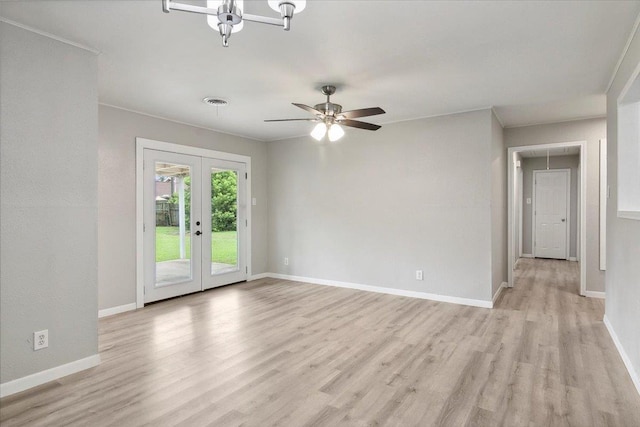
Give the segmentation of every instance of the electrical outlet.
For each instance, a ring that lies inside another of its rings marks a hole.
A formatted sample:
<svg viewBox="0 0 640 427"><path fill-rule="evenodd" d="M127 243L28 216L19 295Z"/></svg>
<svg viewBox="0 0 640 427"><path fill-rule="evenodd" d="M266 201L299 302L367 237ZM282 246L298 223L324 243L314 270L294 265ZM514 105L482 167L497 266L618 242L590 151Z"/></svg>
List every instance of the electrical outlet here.
<svg viewBox="0 0 640 427"><path fill-rule="evenodd" d="M416 270L416 280L423 280L423 270Z"/></svg>
<svg viewBox="0 0 640 427"><path fill-rule="evenodd" d="M284 265L289 265L289 261L288 257L285 257L284 260Z"/></svg>
<svg viewBox="0 0 640 427"><path fill-rule="evenodd" d="M48 330L44 330L40 331L34 332L33 337L33 347L34 351L46 348L48 347Z"/></svg>

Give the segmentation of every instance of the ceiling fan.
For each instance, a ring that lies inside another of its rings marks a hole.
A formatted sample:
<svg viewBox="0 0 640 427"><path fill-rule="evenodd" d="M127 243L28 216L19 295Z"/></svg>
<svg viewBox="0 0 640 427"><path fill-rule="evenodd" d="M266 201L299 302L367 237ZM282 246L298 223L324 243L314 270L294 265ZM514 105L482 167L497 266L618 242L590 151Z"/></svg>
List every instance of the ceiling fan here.
<svg viewBox="0 0 640 427"><path fill-rule="evenodd" d="M342 111L342 106L331 102L329 97L336 92L336 87L331 85L326 85L321 87L321 91L327 98L326 102L318 104L312 107L302 104L294 103L292 104L315 115L315 118L289 119L279 119L265 120L265 122L300 121L309 121L318 123L311 132L311 136L319 141L327 134L330 141L335 142L344 135L344 131L341 126L345 126L374 131L380 129L380 125L354 120L356 118L371 116L386 113L381 107L375 107L346 111Z"/></svg>

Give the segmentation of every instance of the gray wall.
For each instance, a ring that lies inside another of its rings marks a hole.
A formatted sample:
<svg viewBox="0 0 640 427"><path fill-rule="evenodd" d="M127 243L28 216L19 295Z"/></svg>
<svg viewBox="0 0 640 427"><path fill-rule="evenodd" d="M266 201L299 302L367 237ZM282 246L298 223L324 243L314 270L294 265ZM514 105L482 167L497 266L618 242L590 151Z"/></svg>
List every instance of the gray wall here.
<svg viewBox="0 0 640 427"><path fill-rule="evenodd" d="M492 261L491 212L491 110L474 112L384 125L377 133L349 129L343 139L336 143L318 143L308 136L268 143L269 253L270 272L483 300L491 300ZM417 269L424 269L424 281L414 280ZM289 266L283 264L284 256L289 258Z"/></svg>
<svg viewBox="0 0 640 427"><path fill-rule="evenodd" d="M606 299L605 313L621 344L629 358L637 376L640 376L640 261L640 221L621 218L617 218L617 99L640 61L640 34L636 33L607 95L607 106L608 184L610 188L610 196L607 206L607 254Z"/></svg>
<svg viewBox="0 0 640 427"><path fill-rule="evenodd" d="M587 208L586 216L587 236L586 248L587 252L586 267L586 290L591 291L604 291L604 272L599 270L599 140L606 138L607 128L606 120L602 118L532 126L505 129L504 135L506 147L510 147L562 142L587 141L587 198L586 202Z"/></svg>
<svg viewBox="0 0 640 427"><path fill-rule="evenodd" d="M533 170L546 170L547 160L546 158L525 158L522 160L523 180L523 198L522 202L523 216L523 228L522 232L523 240L523 253L528 254L533 254L533 239L532 232L533 210ZM570 214L569 219L570 231L570 244L569 257L577 257L577 221L578 179L579 155L571 156L550 156L550 169L571 169L570 174L570 203L569 208ZM526 203L527 198L532 200L531 204Z"/></svg>
<svg viewBox="0 0 640 427"><path fill-rule="evenodd" d="M7 24L0 21L0 120L2 124L0 136L1 217L0 279L0 382L5 382L98 354L97 316L97 58L91 53ZM33 331L49 329L49 348L34 352L32 343Z"/></svg>
<svg viewBox="0 0 640 427"><path fill-rule="evenodd" d="M99 275L99 308L104 309L132 303L136 300L136 254L135 138L139 137L250 156L252 160L252 194L257 200L257 205L252 207L252 274L267 272L267 200L266 143L164 120L101 105L99 109L99 156L98 179L99 209L98 213Z"/></svg>
<svg viewBox="0 0 640 427"><path fill-rule="evenodd" d="M504 146L503 135L503 128L492 111L491 114L491 228L492 250L492 295L495 295L502 283L507 281L507 169L506 150Z"/></svg>

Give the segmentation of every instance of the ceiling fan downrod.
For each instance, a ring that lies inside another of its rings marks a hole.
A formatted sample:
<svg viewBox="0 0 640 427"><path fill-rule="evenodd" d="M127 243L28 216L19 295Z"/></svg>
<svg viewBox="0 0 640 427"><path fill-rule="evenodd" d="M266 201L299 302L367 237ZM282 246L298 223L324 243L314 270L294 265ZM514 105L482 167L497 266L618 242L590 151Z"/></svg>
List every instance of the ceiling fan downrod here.
<svg viewBox="0 0 640 427"><path fill-rule="evenodd" d="M336 116L341 113L342 109L341 105L333 103L330 100L331 95L335 93L337 87L329 85L321 86L321 91L326 97L326 102L324 103L317 104L313 107L317 110L323 112L326 118L333 122Z"/></svg>

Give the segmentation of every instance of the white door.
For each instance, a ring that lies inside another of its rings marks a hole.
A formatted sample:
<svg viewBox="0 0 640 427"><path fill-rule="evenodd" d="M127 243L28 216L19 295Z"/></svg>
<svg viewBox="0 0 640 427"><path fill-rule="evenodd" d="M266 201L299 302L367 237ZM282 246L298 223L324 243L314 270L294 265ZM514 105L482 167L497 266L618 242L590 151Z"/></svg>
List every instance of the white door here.
<svg viewBox="0 0 640 427"><path fill-rule="evenodd" d="M200 221L201 203L200 197L191 197L191 194L201 194L201 157L144 149L144 283L145 303L182 295L201 290L202 284L201 266L202 262L201 245L197 239L199 230L196 224Z"/></svg>
<svg viewBox="0 0 640 427"><path fill-rule="evenodd" d="M247 235L246 208L246 164L196 156L146 149L143 154L144 160L144 249L144 302L147 303L246 280L246 241Z"/></svg>
<svg viewBox="0 0 640 427"><path fill-rule="evenodd" d="M570 170L557 170L534 171L534 234L534 256L540 258L568 259L568 244L569 198Z"/></svg>
<svg viewBox="0 0 640 427"><path fill-rule="evenodd" d="M207 289L246 280L247 273L246 258L241 255L246 253L247 214L246 195L246 167L245 163L203 158L202 164L203 182L203 222L202 226L203 238L202 260L203 266L203 288Z"/></svg>

